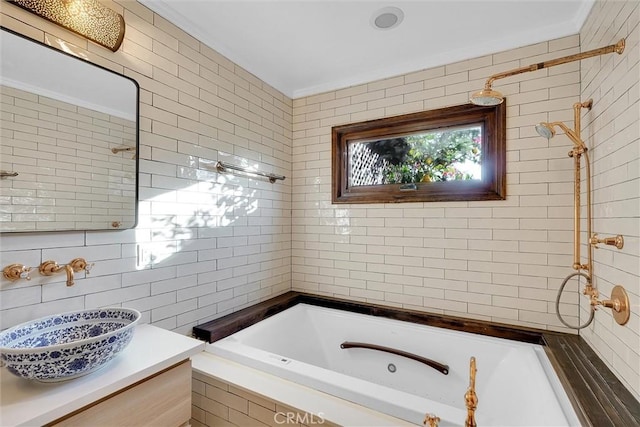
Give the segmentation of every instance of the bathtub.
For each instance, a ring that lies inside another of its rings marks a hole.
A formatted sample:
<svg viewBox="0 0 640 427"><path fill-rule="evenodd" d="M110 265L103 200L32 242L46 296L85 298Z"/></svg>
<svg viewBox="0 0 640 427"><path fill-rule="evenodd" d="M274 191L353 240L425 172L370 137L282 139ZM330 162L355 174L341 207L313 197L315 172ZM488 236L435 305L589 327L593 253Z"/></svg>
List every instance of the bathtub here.
<svg viewBox="0 0 640 427"><path fill-rule="evenodd" d="M538 345L454 331L305 304L299 304L231 335L206 346L208 352L421 426L425 413L432 413L441 418L440 426L463 426L466 418L464 395L469 385L470 357L475 357L477 366L476 391L478 402L476 421L479 426L580 426L579 421L542 347ZM435 362L434 367L405 356L368 348L341 346L345 341L376 345L423 357Z"/></svg>

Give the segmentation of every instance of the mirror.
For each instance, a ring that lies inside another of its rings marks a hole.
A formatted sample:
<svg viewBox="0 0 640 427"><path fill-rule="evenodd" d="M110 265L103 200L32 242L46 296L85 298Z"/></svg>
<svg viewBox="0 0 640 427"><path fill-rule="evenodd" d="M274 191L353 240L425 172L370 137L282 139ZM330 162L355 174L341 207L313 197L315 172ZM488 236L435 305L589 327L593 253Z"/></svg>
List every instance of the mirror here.
<svg viewBox="0 0 640 427"><path fill-rule="evenodd" d="M0 32L2 59L0 66L1 123L0 148L0 232L19 232L81 230L115 230L132 228L136 225L137 215L139 122L138 117L139 86L134 80L2 28Z"/></svg>

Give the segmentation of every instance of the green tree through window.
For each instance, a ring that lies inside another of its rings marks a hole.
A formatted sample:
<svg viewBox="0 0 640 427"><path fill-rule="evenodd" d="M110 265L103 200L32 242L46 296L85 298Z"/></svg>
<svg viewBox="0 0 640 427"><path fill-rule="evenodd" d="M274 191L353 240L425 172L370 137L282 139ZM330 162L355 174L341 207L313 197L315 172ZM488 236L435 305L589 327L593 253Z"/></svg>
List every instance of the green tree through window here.
<svg viewBox="0 0 640 427"><path fill-rule="evenodd" d="M481 127L475 126L469 128L437 131L424 134L412 135L402 139L408 145L409 149L400 161L395 164L389 161L384 162L380 170L380 179L378 184L394 184L481 179Z"/></svg>

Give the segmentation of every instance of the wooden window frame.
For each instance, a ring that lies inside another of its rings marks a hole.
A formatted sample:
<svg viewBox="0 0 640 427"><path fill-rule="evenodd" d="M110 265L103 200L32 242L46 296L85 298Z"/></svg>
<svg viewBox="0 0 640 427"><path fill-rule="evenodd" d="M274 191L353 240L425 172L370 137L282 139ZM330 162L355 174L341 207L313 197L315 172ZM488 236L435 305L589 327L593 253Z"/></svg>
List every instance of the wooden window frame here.
<svg viewBox="0 0 640 427"><path fill-rule="evenodd" d="M423 202L499 200L506 199L506 101L498 105L489 107L467 104L338 126L332 127L332 204ZM362 140L383 139L444 128L469 125L478 124L483 125L481 160L482 179L439 182L416 183L417 190L401 191L401 184L373 185L348 187L348 142Z"/></svg>

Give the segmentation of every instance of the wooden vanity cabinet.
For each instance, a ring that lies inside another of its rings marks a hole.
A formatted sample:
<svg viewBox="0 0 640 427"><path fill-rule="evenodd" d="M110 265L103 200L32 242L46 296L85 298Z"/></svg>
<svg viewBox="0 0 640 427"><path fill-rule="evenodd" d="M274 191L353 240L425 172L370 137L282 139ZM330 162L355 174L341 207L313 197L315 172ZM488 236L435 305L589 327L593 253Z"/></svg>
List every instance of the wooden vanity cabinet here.
<svg viewBox="0 0 640 427"><path fill-rule="evenodd" d="M46 426L84 426L97 427L134 426L175 427L189 425L191 414L191 360L186 360L121 390L51 423Z"/></svg>

